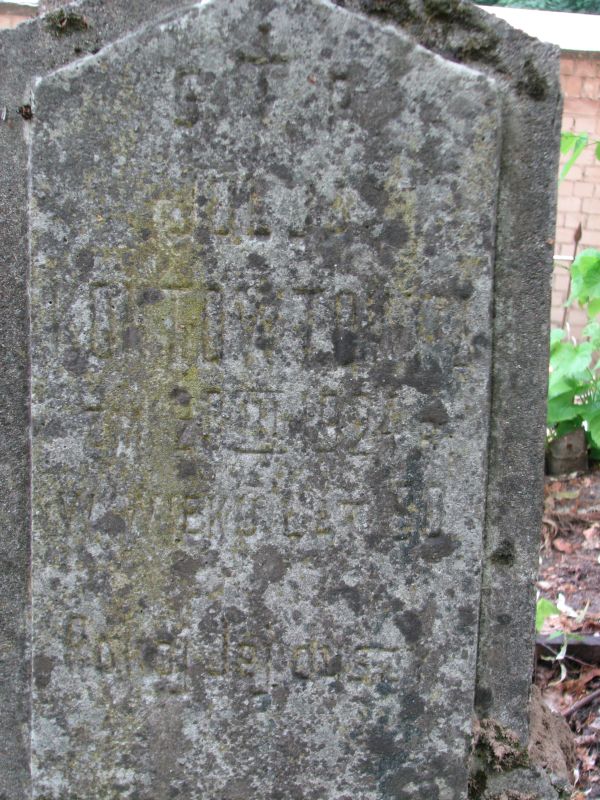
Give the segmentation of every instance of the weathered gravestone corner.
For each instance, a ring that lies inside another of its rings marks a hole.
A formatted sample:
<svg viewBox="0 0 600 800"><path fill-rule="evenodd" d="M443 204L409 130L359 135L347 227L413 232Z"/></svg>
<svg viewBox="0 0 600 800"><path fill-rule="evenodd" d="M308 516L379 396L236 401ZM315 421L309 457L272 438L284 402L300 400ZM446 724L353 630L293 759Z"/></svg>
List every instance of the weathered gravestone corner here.
<svg viewBox="0 0 600 800"><path fill-rule="evenodd" d="M84 1L0 36L0 106L12 110L0 123L3 283L0 339L6 349L2 466L11 489L2 503L2 621L9 647L2 650L0 790L8 798L229 798L492 800L504 796L558 797L557 789L524 758L533 638L523 621L531 618L539 516L529 494L541 487L544 408L542 403L546 365L545 335L559 101L556 52L492 20L469 4L244 0L197 3ZM511 743L503 763L490 763L490 730Z"/></svg>

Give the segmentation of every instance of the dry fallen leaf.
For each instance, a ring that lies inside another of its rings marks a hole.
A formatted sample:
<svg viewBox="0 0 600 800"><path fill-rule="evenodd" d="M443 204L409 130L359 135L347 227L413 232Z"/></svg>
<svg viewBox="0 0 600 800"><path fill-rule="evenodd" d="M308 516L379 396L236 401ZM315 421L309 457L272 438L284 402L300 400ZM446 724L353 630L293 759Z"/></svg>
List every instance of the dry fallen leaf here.
<svg viewBox="0 0 600 800"><path fill-rule="evenodd" d="M570 554L574 553L575 549L573 544L567 540L561 537L558 537L553 540L552 545L555 549L561 552L566 554Z"/></svg>
<svg viewBox="0 0 600 800"><path fill-rule="evenodd" d="M600 549L600 525L595 524L588 528L583 531L583 535L586 541L583 545L583 549Z"/></svg>
<svg viewBox="0 0 600 800"><path fill-rule="evenodd" d="M576 499L579 495L579 489L575 490L569 490L557 492L554 495L556 499L561 500L567 500Z"/></svg>

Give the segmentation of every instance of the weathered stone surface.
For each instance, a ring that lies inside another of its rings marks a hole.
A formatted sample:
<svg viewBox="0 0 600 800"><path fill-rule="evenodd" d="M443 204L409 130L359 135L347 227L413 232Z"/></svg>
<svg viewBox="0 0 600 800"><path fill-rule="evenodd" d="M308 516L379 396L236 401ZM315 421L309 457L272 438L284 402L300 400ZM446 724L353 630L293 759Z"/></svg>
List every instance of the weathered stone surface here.
<svg viewBox="0 0 600 800"><path fill-rule="evenodd" d="M18 113L18 109L31 103L31 86L33 78L96 49L169 9L188 4L171 0L125 0L108 4L100 0L85 0L76 8L89 22L88 30L58 36L44 18L25 23L14 30L0 31L0 261L0 341L2 368L0 372L0 473L3 489L0 493L0 714L0 795L11 800L29 796L29 758L30 682L29 621L30 612L29 407L28 360L29 343L28 298L27 134L31 123Z"/></svg>
<svg viewBox="0 0 600 800"><path fill-rule="evenodd" d="M401 33L319 1L279 4L244 0L202 4L170 22L151 27L41 81L36 87L31 152L32 264L34 796L122 797L290 797L305 798L464 797L477 642L479 576L484 518L499 111L496 87L485 77L426 52Z"/></svg>
<svg viewBox="0 0 600 800"><path fill-rule="evenodd" d="M340 5L402 28L416 41L447 59L464 62L494 77L502 96L502 144L496 260L494 270L494 339L492 357L492 404L477 686L477 708L480 714L493 717L526 738L527 701L533 644L533 588L540 510L531 497L540 496L543 429L547 310L557 151L555 143L560 117L558 105L557 53L463 2L445 3L391 0L339 0ZM187 3L174 0L111 0L84 0L69 10L86 22L60 29L44 18L0 34L0 246L3 267L0 277L0 338L3 368L0 372L0 466L6 491L0 493L0 631L0 796L18 800L29 796L29 560L27 318L27 164L26 137L33 122L16 113L18 107L30 104L32 79L103 46L170 8L183 8ZM443 424L449 411L435 404L420 413L420 424ZM51 664L43 659L34 662L40 685L51 675ZM430 625L428 617L415 610L414 627ZM401 761L405 754L400 749L384 757ZM535 791L546 800L552 794L549 786ZM433 787L426 789L427 796L445 796ZM437 762L428 766L429 776L436 774ZM470 710L458 710L467 720ZM530 617L530 631L522 625Z"/></svg>
<svg viewBox="0 0 600 800"><path fill-rule="evenodd" d="M534 645L534 609L542 498L549 324L549 294L553 250L559 125L562 121L558 78L559 50L535 40L469 4L452 0L336 0L341 5L370 15L382 21L400 26L426 47L447 58L465 63L494 77L502 95L502 145L494 287L494 314L491 429L488 454L488 478L480 624L476 709L481 717L495 719L517 732L525 744L528 733L528 706Z"/></svg>

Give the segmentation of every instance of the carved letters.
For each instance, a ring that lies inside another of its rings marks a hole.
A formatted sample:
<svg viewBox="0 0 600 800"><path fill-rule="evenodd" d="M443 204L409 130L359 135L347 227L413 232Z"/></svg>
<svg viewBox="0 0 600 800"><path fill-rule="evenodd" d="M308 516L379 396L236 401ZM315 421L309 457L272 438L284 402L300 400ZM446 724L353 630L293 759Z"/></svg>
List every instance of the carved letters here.
<svg viewBox="0 0 600 800"><path fill-rule="evenodd" d="M101 672L124 671L128 673L142 672L152 680L156 691L179 692L198 685L224 679L247 682L249 691L267 693L287 675L299 681L339 680L354 684L373 685L378 684L397 685L401 679L401 649L373 642L355 645L348 651L330 641L313 638L291 645L275 641L270 632L255 633L234 629L225 618L211 634L199 628L195 631L188 628L172 632L162 631L152 638L132 639L126 642L119 639L109 641L105 636L95 636L87 618L80 616L68 622L69 666L83 668L91 665Z"/></svg>

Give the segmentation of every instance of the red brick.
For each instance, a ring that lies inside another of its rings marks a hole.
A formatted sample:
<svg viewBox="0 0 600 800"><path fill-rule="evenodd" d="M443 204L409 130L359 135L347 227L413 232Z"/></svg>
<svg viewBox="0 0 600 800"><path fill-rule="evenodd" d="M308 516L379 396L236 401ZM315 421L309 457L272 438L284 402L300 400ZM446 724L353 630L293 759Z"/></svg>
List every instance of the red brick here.
<svg viewBox="0 0 600 800"><path fill-rule="evenodd" d="M572 57L568 57L564 55L561 55L560 60L560 72L561 76L567 76L573 74L574 66L574 60Z"/></svg>
<svg viewBox="0 0 600 800"><path fill-rule="evenodd" d="M569 275L569 271L571 267L571 261L570 257L566 257L554 256L553 261L553 266L552 275Z"/></svg>
<svg viewBox="0 0 600 800"><path fill-rule="evenodd" d="M574 196L574 188L576 184L571 180L569 175L558 187L558 197L570 197Z"/></svg>
<svg viewBox="0 0 600 800"><path fill-rule="evenodd" d="M596 231L584 230L583 233L582 239L579 245L579 251L588 248L600 248L600 231Z"/></svg>
<svg viewBox="0 0 600 800"><path fill-rule="evenodd" d="M571 239L572 241L577 227L581 224L584 228L586 224L586 215L580 212L576 213L574 212L570 212L565 214L564 227L572 231Z"/></svg>
<svg viewBox="0 0 600 800"><path fill-rule="evenodd" d="M591 59L588 57L574 59L574 65L573 74L581 76L595 76L596 70L595 59Z"/></svg>
<svg viewBox="0 0 600 800"><path fill-rule="evenodd" d="M556 256L560 256L562 258L567 258L570 260L573 256L573 242L572 240L569 242L564 239L559 242L557 238L556 243L554 248L554 252Z"/></svg>
<svg viewBox="0 0 600 800"><path fill-rule="evenodd" d="M565 255L557 252L560 245L566 244L572 242L572 232L563 225L561 225L556 227L555 232L554 242L555 246L555 255Z"/></svg>
<svg viewBox="0 0 600 800"><path fill-rule="evenodd" d="M572 98L577 98L581 97L583 85L585 79L580 76L570 75L560 79L561 88L565 97Z"/></svg>
<svg viewBox="0 0 600 800"><path fill-rule="evenodd" d="M595 157L595 140L593 130L591 130L590 141L582 151L578 157L577 162L580 166L592 165L599 163ZM562 160L565 161L566 159L563 155Z"/></svg>
<svg viewBox="0 0 600 800"><path fill-rule="evenodd" d="M22 14L13 12L9 13L0 13L0 28L15 28L19 24L32 16L26 9ZM36 13L34 9L32 13Z"/></svg>
<svg viewBox="0 0 600 800"><path fill-rule="evenodd" d="M595 130L596 118L594 113L597 109L597 104L589 100L579 100L570 102L575 103L583 103L588 104L587 109L581 111L576 113L573 130L578 133L590 133Z"/></svg>
<svg viewBox="0 0 600 800"><path fill-rule="evenodd" d="M556 243L562 245L569 244L573 242L573 230L569 228L563 226L556 229Z"/></svg>
<svg viewBox="0 0 600 800"><path fill-rule="evenodd" d="M587 312L583 309L575 305L568 307L567 314L567 319L569 323L573 326L585 326L588 320L587 316Z"/></svg>
<svg viewBox="0 0 600 800"><path fill-rule="evenodd" d="M560 192L558 199L558 208L559 212L581 213L582 209L582 198L573 196L571 197L564 196Z"/></svg>
<svg viewBox="0 0 600 800"><path fill-rule="evenodd" d="M584 328L587 323L587 319L585 322L579 323L575 325L571 324L568 327L570 337L576 341L580 341L582 338Z"/></svg>
<svg viewBox="0 0 600 800"><path fill-rule="evenodd" d="M553 274L553 293L555 292L562 296L568 291L569 281L569 271L560 267L555 267Z"/></svg>
<svg viewBox="0 0 600 800"><path fill-rule="evenodd" d="M596 77L583 78L583 84L581 88L581 97L596 100L600 97L600 86L599 79Z"/></svg>
<svg viewBox="0 0 600 800"><path fill-rule="evenodd" d="M583 198L582 203L582 208L585 213L594 214L600 214L600 197L593 197L589 198Z"/></svg>
<svg viewBox="0 0 600 800"><path fill-rule="evenodd" d="M581 182L584 178L584 167L576 162L571 168L567 174L570 181L575 182ZM592 169L595 167L587 166L586 169ZM562 169L562 164L559 170L559 176ZM559 185L562 186L562 183Z"/></svg>
<svg viewBox="0 0 600 800"><path fill-rule="evenodd" d="M563 242L555 244L555 250L556 254L568 258L572 257L574 247L572 243Z"/></svg>
<svg viewBox="0 0 600 800"><path fill-rule="evenodd" d="M557 236L555 247L555 251L556 255L560 256L571 257L573 252L573 244L569 243L565 240L559 240Z"/></svg>
<svg viewBox="0 0 600 800"><path fill-rule="evenodd" d="M595 165L580 166L576 165L573 167L572 172L577 170L577 172L581 171L580 175L571 176L571 172L569 175L574 180L579 180L583 179L587 182L596 183L600 183L600 163L596 161Z"/></svg>
<svg viewBox="0 0 600 800"><path fill-rule="evenodd" d="M573 233L571 229L563 226L557 228L555 238L555 251L557 255L568 256L572 253L573 247ZM566 248L566 253L562 252L557 252L562 245Z"/></svg>
<svg viewBox="0 0 600 800"><path fill-rule="evenodd" d="M595 185L591 183L581 182L569 182L572 186L573 196L580 198L594 196ZM563 186L567 183L566 179L559 189L559 197L563 192Z"/></svg>
<svg viewBox="0 0 600 800"><path fill-rule="evenodd" d="M587 219L584 226L586 231L596 231L600 230L600 214L590 214Z"/></svg>
<svg viewBox="0 0 600 800"><path fill-rule="evenodd" d="M575 130L574 126L578 117L584 115L594 119L597 111L597 101L586 98L576 97L567 97L564 98L563 119L563 129ZM568 122L566 117L572 117L574 122Z"/></svg>

